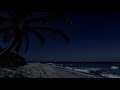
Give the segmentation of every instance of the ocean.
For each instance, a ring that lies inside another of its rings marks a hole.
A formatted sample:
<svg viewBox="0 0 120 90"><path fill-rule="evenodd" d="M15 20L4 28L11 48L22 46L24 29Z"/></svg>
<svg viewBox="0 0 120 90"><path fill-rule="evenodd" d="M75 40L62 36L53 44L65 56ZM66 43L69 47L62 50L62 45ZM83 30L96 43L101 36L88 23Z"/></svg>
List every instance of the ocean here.
<svg viewBox="0 0 120 90"><path fill-rule="evenodd" d="M107 62L102 63L104 62L94 63L96 62L92 63L93 62L85 63L87 62L83 63L84 62L80 63L48 63L48 64L58 68L70 71L79 72L90 74L92 74L98 76L110 78L120 78L120 63L118 62L115 63Z"/></svg>

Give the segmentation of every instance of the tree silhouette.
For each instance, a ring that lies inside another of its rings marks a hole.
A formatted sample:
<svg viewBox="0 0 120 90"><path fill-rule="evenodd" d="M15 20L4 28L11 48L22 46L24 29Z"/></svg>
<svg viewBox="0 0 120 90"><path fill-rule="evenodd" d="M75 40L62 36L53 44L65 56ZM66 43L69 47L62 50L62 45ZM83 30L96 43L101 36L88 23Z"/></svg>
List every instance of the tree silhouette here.
<svg viewBox="0 0 120 90"><path fill-rule="evenodd" d="M59 35L67 42L69 42L69 38L67 36L62 30L48 26L46 24L48 24L52 22L56 23L57 22L70 22L70 20L66 17L62 15L57 14L53 14L49 13L48 15L41 17L32 17L32 13L33 12L8 12L8 13L10 17L7 18L0 16L0 26L1 24L0 33L1 38L2 36L3 42L7 43L7 42L11 41L11 42L10 46L9 46L3 50L0 54L1 55L5 54L7 52L11 51L12 49L16 52L19 53L19 51L21 47L23 40L24 38L25 42L25 54L28 51L30 38L30 33L31 33L42 43L40 44L44 44L45 42L45 41L42 35L41 36L41 32L51 32L55 34ZM38 23L45 24L46 26L34 26L30 24L35 22ZM30 17L31 15L31 18L28 17Z"/></svg>

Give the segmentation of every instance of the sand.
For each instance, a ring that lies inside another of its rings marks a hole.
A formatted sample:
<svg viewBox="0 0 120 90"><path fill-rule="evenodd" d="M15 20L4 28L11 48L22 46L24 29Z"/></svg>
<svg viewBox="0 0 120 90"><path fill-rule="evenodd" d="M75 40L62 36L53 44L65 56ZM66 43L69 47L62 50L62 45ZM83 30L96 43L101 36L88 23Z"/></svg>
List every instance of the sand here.
<svg viewBox="0 0 120 90"><path fill-rule="evenodd" d="M87 74L80 72L68 71L70 70L66 71L66 70L54 67L50 66L52 65L37 63L27 63L29 64L18 68L10 69L4 68L0 68L0 77L5 78L7 77L12 78L24 78L22 77L27 78L100 78L100 77L92 75Z"/></svg>

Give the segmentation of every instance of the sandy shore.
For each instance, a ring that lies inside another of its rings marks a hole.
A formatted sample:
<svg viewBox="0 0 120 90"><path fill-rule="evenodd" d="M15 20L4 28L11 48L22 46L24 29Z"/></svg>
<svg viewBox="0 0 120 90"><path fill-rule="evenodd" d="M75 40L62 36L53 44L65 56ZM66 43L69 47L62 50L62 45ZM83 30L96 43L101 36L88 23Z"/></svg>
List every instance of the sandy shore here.
<svg viewBox="0 0 120 90"><path fill-rule="evenodd" d="M92 75L86 74L81 72L77 73L79 72L74 72L63 70L65 69L56 68L46 64L36 63L30 63L27 65L23 66L16 69L10 69L0 68L0 77L6 78L4 77L15 78L24 78L22 77L29 78L99 78L99 77Z"/></svg>
<svg viewBox="0 0 120 90"><path fill-rule="evenodd" d="M62 69L53 67L56 72L57 72L57 76L61 78L102 78L104 77L94 76L96 75L91 75L86 73L73 71L69 70Z"/></svg>

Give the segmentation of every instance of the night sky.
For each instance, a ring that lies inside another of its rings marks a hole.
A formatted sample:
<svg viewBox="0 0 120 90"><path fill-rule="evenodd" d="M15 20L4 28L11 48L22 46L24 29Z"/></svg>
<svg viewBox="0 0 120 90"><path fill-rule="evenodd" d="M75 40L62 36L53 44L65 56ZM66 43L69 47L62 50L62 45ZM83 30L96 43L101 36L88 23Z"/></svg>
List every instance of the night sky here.
<svg viewBox="0 0 120 90"><path fill-rule="evenodd" d="M103 11L101 13L101 7L97 7L100 6L101 6L102 3L98 4L100 3L95 4L93 3L90 4L90 3L83 2L85 3L81 3L80 2L79 7L85 8L83 9L80 10L84 12L79 12L79 11L76 4L75 8L76 6L76 10L66 11L65 14L67 16L72 20L72 24L57 23L53 26L61 29L64 30L66 34L70 37L70 43L68 44L65 43L64 40L61 39L51 35L52 36L44 36L46 40L46 41L45 45L41 45L32 35L31 37L30 48L27 54L24 54L22 50L21 49L20 55L23 55L28 60L47 61L63 62L63 61L67 62L71 61L75 62L88 61L103 61L120 61L120 13L118 12L113 12L118 9L114 9L114 11L110 11L110 9L113 10L113 7L112 7L110 3L107 2L107 4L102 5L102 10L106 10L109 8L109 12ZM89 11L90 5L93 6L90 8L97 8L97 10ZM74 9L69 7L70 6L74 6L71 4L66 4L69 5L65 7L72 9ZM33 15L38 16L41 14L38 12ZM114 8L118 6L118 4L114 4ZM105 7L106 5L110 6L106 8ZM5 9L6 8L7 9L8 8L3 5ZM58 6L54 4L50 6L52 7L53 5ZM37 9L37 5L33 5L36 7ZM56 7L55 8L58 12L60 9L58 11ZM32 5L28 5L31 7L32 7ZM86 7L88 8L86 10L85 6ZM66 8L63 8L63 10L66 9ZM38 2L37 4L40 6ZM8 1L6 0L3 2ZM9 3L6 4L9 5ZM16 4L15 4L16 6L18 5ZM66 5L65 3L64 7Z"/></svg>
<svg viewBox="0 0 120 90"><path fill-rule="evenodd" d="M58 39L52 38L46 36L46 43L45 45L41 45L33 38L32 37L31 43L31 47L29 51L26 55L26 57L31 58L29 59L41 60L43 59L49 61L85 61L87 57L87 59L88 61L93 61L88 59L94 58L100 59L101 62L102 61L104 61L104 59L116 59L120 59L120 17L120 13L81 13L73 12L75 13L70 12L65 14L70 17L73 23L71 24L60 24L56 27L63 29L70 38L70 44L65 44L63 40L59 38ZM99 58L102 58L103 60L102 60ZM97 61L99 61L100 60L96 60Z"/></svg>

